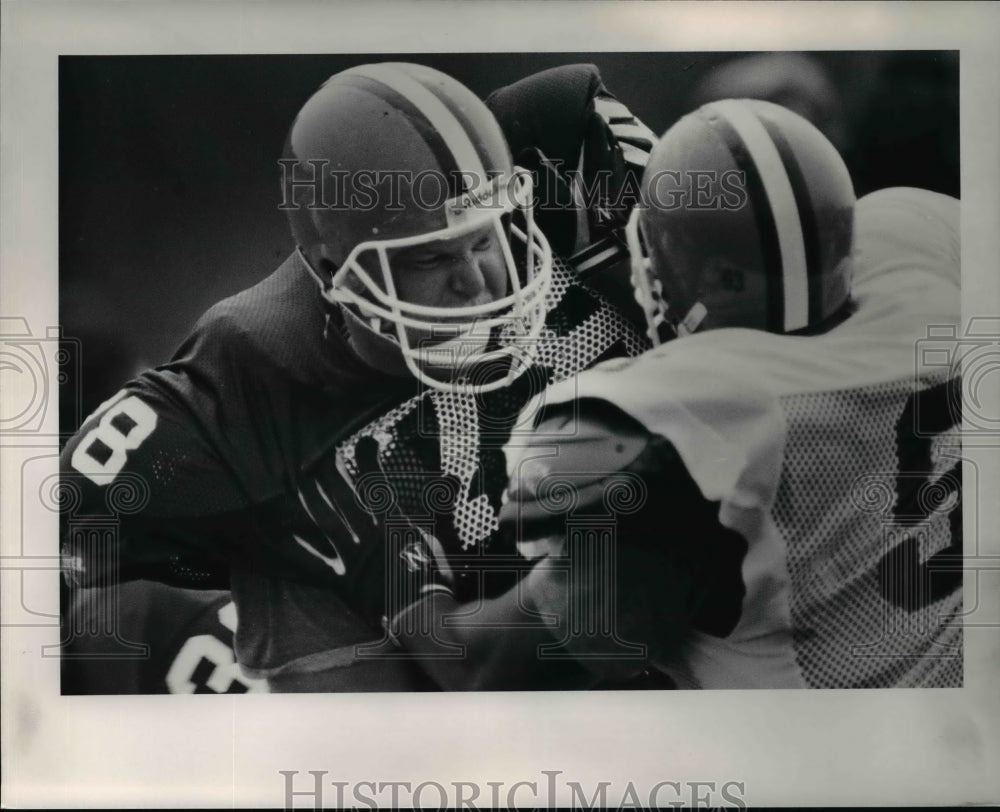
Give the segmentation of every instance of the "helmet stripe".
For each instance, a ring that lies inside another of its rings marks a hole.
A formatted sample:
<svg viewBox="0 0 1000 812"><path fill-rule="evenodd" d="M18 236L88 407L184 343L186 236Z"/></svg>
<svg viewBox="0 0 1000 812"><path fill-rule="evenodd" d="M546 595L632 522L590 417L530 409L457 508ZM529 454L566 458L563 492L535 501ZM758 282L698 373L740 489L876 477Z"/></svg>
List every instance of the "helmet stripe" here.
<svg viewBox="0 0 1000 812"><path fill-rule="evenodd" d="M439 84L430 81L426 86L454 116L466 133L470 133L470 139L488 173L507 172L507 165L497 163L498 159L509 161L509 148L500 126L489 110L482 104L482 109L464 104L458 99L454 98ZM496 146L502 149L501 156L492 151L489 140L483 131L484 127L495 127ZM485 121L477 120L478 113L483 113Z"/></svg>
<svg viewBox="0 0 1000 812"><path fill-rule="evenodd" d="M459 192L458 184L459 168L449 147L443 138L415 105L406 97L378 81L364 76L354 75L351 79L352 85L369 93L402 114L433 155L439 169L445 176L449 197L455 197Z"/></svg>
<svg viewBox="0 0 1000 812"><path fill-rule="evenodd" d="M762 120L776 147L786 170L797 204L804 242L807 266L809 309L809 325L816 324L824 318L822 296L823 291L820 277L822 271L819 227L808 184L793 150L777 125L769 121Z"/></svg>
<svg viewBox="0 0 1000 812"><path fill-rule="evenodd" d="M485 181L486 175L481 158L465 129L455 116L441 101L437 96L417 80L394 65L385 63L359 66L349 72L371 79L384 85L410 102L428 122L433 131L441 137L450 154L452 163L461 171L474 173Z"/></svg>
<svg viewBox="0 0 1000 812"><path fill-rule="evenodd" d="M703 108L697 112L723 141L737 167L743 174L747 193L753 215L760 248L766 286L765 315L765 329L774 332L784 332L784 305L783 284L781 276L782 259L774 214L770 205L759 169L742 138L726 117L717 111L707 111Z"/></svg>
<svg viewBox="0 0 1000 812"><path fill-rule="evenodd" d="M783 287L784 319L783 330L787 332L807 326L809 314L809 291L806 256L801 223L794 193L782 160L774 143L761 122L740 100L725 100L706 105L724 117L738 133L756 166L765 190L777 231L780 250Z"/></svg>

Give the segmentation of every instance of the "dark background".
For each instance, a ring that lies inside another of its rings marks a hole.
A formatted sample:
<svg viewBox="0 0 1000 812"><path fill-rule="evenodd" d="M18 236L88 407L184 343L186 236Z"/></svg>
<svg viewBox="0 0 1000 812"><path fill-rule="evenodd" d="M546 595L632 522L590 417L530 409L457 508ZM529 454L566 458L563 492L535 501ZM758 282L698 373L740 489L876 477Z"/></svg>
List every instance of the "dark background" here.
<svg viewBox="0 0 1000 812"><path fill-rule="evenodd" d="M421 62L449 73L481 95L541 69L572 62L597 63L608 87L658 134L697 103L707 77L722 64L747 55L727 53L349 55L61 57L59 66L60 256L60 318L65 334L82 340L82 403L63 414L86 414L138 369L165 362L202 312L212 303L265 277L294 247L281 212L278 163L286 131L300 106L328 76L355 64L385 60ZM812 53L808 58L828 79L831 92L823 93L819 123L846 157L859 195L885 185L913 185L959 195L958 62L957 52L908 51Z"/></svg>

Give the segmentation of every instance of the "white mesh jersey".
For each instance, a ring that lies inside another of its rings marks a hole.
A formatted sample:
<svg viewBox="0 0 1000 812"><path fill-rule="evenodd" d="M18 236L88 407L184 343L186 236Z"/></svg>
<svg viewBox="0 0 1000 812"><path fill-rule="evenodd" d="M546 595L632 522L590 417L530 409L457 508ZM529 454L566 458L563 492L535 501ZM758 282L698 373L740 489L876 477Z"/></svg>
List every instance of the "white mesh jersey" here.
<svg viewBox="0 0 1000 812"><path fill-rule="evenodd" d="M845 687L960 686L962 682L961 611L960 390L957 367L946 360L959 324L958 201L918 190L893 188L858 201L853 292L857 310L836 328L817 337L786 337L742 329L717 330L671 342L635 360L610 361L547 393L547 402L594 396L611 402L672 442L706 499L719 502L720 523L741 533L749 544L741 570L746 591L739 624L725 639L693 632L687 645L658 664L689 687ZM664 499L664 543L698 543L670 536L669 501Z"/></svg>

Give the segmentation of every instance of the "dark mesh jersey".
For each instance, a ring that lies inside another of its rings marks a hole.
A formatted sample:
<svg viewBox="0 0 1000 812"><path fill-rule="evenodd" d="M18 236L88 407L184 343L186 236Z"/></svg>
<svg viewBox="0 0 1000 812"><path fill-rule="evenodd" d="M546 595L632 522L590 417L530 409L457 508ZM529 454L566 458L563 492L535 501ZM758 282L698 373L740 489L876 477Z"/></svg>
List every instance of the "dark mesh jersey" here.
<svg viewBox="0 0 1000 812"><path fill-rule="evenodd" d="M552 243L577 251L574 272L557 260L536 366L506 389L475 398L424 390L411 378L397 378L366 366L356 358L308 274L294 254L264 282L209 309L170 363L137 377L91 415L62 452L62 537L67 580L80 586L144 577L184 587L231 586L241 616L236 642L242 664L267 675L297 658L370 637L385 604L386 538L402 538L398 560L415 565L424 554L422 530L429 530L451 555L512 552L494 544L498 508L506 478L500 451L528 399L547 385L608 357L638 354L646 339L595 290L599 284L626 307L635 307L628 284L602 283L627 264L612 223L580 229L587 219L569 215L543 224ZM491 101L509 139L517 122L534 122L526 129L518 124L516 155L534 143L540 162L546 134L559 131L586 145L585 173L641 171L640 148L614 129L635 124L609 96L594 66L568 66L519 82L514 93L499 92ZM566 98L568 107L552 108L552 93ZM583 273L593 281L589 288L577 281Z"/></svg>
<svg viewBox="0 0 1000 812"><path fill-rule="evenodd" d="M78 585L98 584L119 578L147 577L185 586L217 585L219 574L234 573L234 596L241 611L240 637L252 637L253 666L286 658L276 650L272 624L261 616L276 610L274 578L325 587L371 627L385 614L386 525L418 525L438 538L448 553L485 550L498 525L496 517L506 480L502 451L523 406L548 384L610 357L638 355L645 347L643 337L604 298L578 282L566 264L556 261L547 317L534 366L507 389L477 397L418 388L414 380L391 378L359 363L336 329L325 330L326 315L310 276L294 255L263 283L210 309L171 363L138 377L91 416L63 451L64 546L68 570ZM394 503L379 504L372 482L387 483Z"/></svg>
<svg viewBox="0 0 1000 812"><path fill-rule="evenodd" d="M65 564L72 580L79 586L144 576L184 586L207 586L231 568L262 568L316 581L314 559L287 545L273 525L295 527L302 518L296 489L310 463L328 453L354 424L414 393L416 382L389 377L361 365L337 330L324 331L326 315L314 283L294 255L262 283L209 309L170 363L137 377L89 417L61 454Z"/></svg>

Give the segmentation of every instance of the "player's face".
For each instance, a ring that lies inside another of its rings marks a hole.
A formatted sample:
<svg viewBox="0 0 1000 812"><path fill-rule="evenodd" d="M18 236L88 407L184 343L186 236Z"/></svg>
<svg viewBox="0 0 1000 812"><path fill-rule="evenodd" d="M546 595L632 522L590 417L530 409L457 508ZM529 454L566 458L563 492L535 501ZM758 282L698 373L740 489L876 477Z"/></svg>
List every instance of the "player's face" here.
<svg viewBox="0 0 1000 812"><path fill-rule="evenodd" d="M414 304L447 308L481 305L497 300L507 294L508 274L500 236L491 223L461 236L398 249L389 252L389 261L397 294L401 300Z"/></svg>

